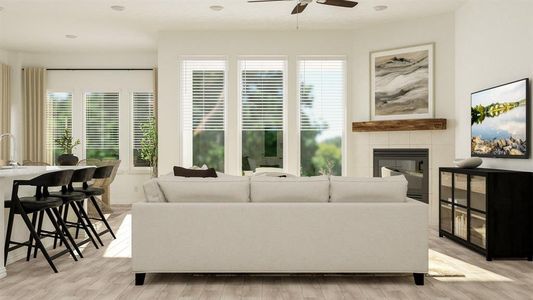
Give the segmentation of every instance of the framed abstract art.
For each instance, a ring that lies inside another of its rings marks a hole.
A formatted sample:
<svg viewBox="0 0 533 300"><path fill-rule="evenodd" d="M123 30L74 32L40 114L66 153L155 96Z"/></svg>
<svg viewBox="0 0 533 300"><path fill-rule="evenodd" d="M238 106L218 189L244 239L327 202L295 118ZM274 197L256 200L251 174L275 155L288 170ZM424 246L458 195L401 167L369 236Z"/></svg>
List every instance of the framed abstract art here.
<svg viewBox="0 0 533 300"><path fill-rule="evenodd" d="M433 62L434 48L433 44L422 45L390 50L371 52L370 57L370 75L371 87L370 91L371 120L379 120L420 119L434 117L433 92L433 85L434 69Z"/></svg>

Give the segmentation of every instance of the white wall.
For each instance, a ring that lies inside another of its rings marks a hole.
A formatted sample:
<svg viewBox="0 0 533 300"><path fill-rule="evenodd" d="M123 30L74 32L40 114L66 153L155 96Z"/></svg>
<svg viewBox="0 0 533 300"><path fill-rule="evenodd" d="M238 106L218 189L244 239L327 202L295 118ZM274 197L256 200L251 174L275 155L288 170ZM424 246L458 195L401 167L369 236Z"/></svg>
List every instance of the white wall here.
<svg viewBox="0 0 533 300"><path fill-rule="evenodd" d="M373 176L373 148L422 148L429 149L429 168L430 176L429 180L430 220L432 224L438 224L438 168L442 166L450 166L453 160L454 148L454 129L455 125L454 106L454 17L452 13L413 21L387 24L359 30L354 33L353 46L354 51L353 60L352 96L352 121L369 121L370 99L369 53L374 51L428 43L435 43L435 65L434 81L435 117L448 119L448 129L443 131L382 132L374 133L352 133L349 146L350 164L348 175L359 176Z"/></svg>
<svg viewBox="0 0 533 300"><path fill-rule="evenodd" d="M475 91L527 77L531 78L533 73L533 2L516 0L497 1L493 0L472 0L457 10L455 18L456 30L456 68L455 72L456 92L455 98L456 102L455 109L457 118L456 137L456 157L470 157L470 94ZM484 158L483 167L500 168L533 171L533 159L521 160Z"/></svg>
<svg viewBox="0 0 533 300"><path fill-rule="evenodd" d="M0 63L7 63L7 61L8 51L0 49Z"/></svg>
<svg viewBox="0 0 533 300"><path fill-rule="evenodd" d="M27 66L37 66L49 68L152 68L157 65L156 57L156 53L118 53L112 52L110 53L18 53L12 54L12 65L14 72L14 89L16 92L13 98L13 115L12 119L16 128L22 128L22 102L20 88L21 68ZM149 174L145 173L141 174L131 172L126 168L119 173L111 187L111 198L112 204L125 204L142 201L144 197L142 188L142 184L149 178ZM98 72L90 71L87 80L89 85L93 82L101 82L102 79ZM52 71L49 73L52 87L57 88L57 80L54 82L54 77L59 75L58 71ZM21 136L23 131L19 130L19 132L15 132L16 136ZM128 164L128 162L122 162L123 166ZM145 78L151 79L151 75Z"/></svg>

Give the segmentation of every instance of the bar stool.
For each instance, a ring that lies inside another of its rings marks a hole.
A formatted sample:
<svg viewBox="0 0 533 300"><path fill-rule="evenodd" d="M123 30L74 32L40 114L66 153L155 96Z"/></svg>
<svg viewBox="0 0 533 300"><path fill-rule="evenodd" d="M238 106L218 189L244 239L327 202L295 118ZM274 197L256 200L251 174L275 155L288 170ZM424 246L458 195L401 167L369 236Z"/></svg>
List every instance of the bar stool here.
<svg viewBox="0 0 533 300"><path fill-rule="evenodd" d="M80 227L84 230L88 238L85 240L74 244L75 250L79 253L80 257L83 257L78 247L90 241L91 241L96 248L99 249L98 244L91 233L91 229L96 236L97 233L90 220L83 206L79 207L75 202L82 202L88 197L82 192L78 192L74 191L73 183L84 183L92 179L96 168L92 167L93 168L84 168L75 170L68 186L63 186L60 192L51 192L49 196L61 198L63 200L63 204L59 209L60 214L62 214L62 218L67 227L75 227L78 232ZM79 221L77 222L68 221L69 207L71 207ZM54 239L54 249L56 248L59 237L57 233L53 235ZM38 230L38 233L41 233L42 220L40 215ZM59 245L61 246L62 242L61 239ZM36 255L36 251L35 249L34 258Z"/></svg>
<svg viewBox="0 0 533 300"><path fill-rule="evenodd" d="M86 181L81 188L74 188L74 191L78 192L82 192L90 199L96 210L98 214L98 218L90 218L91 220L102 221L107 229L104 230L96 234L97 239L101 242L99 236L109 232L115 240L116 237L105 217L95 198L96 196L100 196L105 193L105 189L93 186L89 186ZM110 177L113 171L114 166L103 166L97 168L94 172L93 179L105 179ZM83 208L83 202L76 202L79 207Z"/></svg>
<svg viewBox="0 0 533 300"><path fill-rule="evenodd" d="M8 223L4 248L4 265L6 264L8 253L16 249L26 246L28 249L27 261L33 247L39 248L50 266L56 274L58 271L52 260L64 254L63 252L57 254L51 257L45 248L35 228L37 213L44 211L47 215L67 250L75 261L78 261L68 241L63 232L65 227L60 215L58 209L64 202L59 198L49 196L48 187L60 187L69 183L73 173L72 169L61 171L47 173L29 180L14 180L13 185L11 200L5 201L4 207L9 209ZM11 236L15 213L21 216L30 233L29 241L23 243L10 240ZM34 196L30 197L19 197L18 194L20 186L32 186L36 188L36 192ZM72 237L67 231L67 236L71 243L75 243ZM32 222L29 218L28 214L32 214ZM35 239L35 246L32 244ZM10 247L13 243L16 246Z"/></svg>

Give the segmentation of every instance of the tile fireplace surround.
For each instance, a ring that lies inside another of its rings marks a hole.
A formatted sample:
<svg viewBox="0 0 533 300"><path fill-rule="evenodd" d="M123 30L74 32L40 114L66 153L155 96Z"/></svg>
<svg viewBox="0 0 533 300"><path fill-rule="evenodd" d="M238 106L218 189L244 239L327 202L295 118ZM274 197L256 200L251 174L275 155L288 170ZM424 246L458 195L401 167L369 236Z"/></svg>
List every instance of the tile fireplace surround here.
<svg viewBox="0 0 533 300"><path fill-rule="evenodd" d="M349 148L353 158L349 169L352 173L347 175L354 176L373 176L373 149L420 148L429 149L429 220L431 225L438 225L438 168L445 166L452 166L455 154L454 143L454 132L451 126L446 130L411 131L393 132L363 132L351 133L351 145Z"/></svg>

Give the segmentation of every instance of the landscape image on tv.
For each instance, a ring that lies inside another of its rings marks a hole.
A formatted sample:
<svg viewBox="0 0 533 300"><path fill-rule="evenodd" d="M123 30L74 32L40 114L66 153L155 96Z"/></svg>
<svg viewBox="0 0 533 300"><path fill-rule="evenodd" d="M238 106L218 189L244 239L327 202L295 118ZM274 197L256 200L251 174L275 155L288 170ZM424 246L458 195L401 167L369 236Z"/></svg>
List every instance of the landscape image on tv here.
<svg viewBox="0 0 533 300"><path fill-rule="evenodd" d="M528 156L527 130L528 78L518 81L481 91L472 94L471 99L471 152L472 156L492 157L508 157L523 158Z"/></svg>

